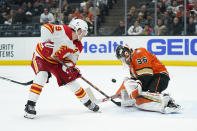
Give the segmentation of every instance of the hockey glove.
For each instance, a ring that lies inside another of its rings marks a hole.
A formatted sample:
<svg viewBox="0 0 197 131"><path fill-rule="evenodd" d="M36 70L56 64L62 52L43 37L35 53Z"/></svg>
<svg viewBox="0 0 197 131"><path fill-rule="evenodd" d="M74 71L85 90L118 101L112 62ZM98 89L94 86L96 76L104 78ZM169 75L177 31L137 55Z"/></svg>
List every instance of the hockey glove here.
<svg viewBox="0 0 197 131"><path fill-rule="evenodd" d="M80 70L76 67L71 67L73 68L68 68L67 67L66 72L69 76L70 77L72 77L72 79L76 79L81 77Z"/></svg>

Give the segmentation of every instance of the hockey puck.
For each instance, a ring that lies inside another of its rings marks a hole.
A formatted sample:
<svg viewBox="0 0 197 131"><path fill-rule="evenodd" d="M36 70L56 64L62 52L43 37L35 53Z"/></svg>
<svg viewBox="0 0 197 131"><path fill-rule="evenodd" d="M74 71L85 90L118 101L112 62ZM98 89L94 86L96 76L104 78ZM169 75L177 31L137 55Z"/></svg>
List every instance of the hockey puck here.
<svg viewBox="0 0 197 131"><path fill-rule="evenodd" d="M115 83L116 83L116 79L112 79L112 82Z"/></svg>

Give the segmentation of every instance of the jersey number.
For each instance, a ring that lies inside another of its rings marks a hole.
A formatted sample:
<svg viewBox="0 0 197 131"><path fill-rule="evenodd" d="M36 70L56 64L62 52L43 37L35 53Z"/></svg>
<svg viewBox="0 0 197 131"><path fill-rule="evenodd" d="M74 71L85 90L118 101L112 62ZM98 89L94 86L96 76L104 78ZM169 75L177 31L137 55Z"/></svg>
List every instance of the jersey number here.
<svg viewBox="0 0 197 131"><path fill-rule="evenodd" d="M62 30L61 26L55 26L56 31L61 31Z"/></svg>
<svg viewBox="0 0 197 131"><path fill-rule="evenodd" d="M143 57L136 59L138 65L140 65L144 63L147 63L148 61L146 57Z"/></svg>

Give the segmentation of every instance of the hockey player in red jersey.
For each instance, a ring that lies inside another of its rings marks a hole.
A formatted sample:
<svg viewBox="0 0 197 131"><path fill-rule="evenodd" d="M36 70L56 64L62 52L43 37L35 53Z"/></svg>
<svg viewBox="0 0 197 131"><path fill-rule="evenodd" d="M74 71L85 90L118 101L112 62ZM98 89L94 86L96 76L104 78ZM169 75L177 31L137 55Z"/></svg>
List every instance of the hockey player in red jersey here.
<svg viewBox="0 0 197 131"><path fill-rule="evenodd" d="M175 104L173 99L167 94L163 94L162 92L167 88L169 80L170 80L169 75L169 74L166 68L157 58L154 54L152 54L144 48L138 48L134 50L127 45L119 45L116 50L116 56L121 62L129 67L131 77L124 80L121 86L117 92L118 93L116 94L121 93L122 97L122 105L125 106L135 105L137 107L141 109L152 111L155 111L165 113L169 113L176 112L180 110L180 106L177 104Z"/></svg>
<svg viewBox="0 0 197 131"><path fill-rule="evenodd" d="M31 86L27 103L25 106L25 118L34 118L36 115L35 105L42 91L42 89L47 82L52 73L56 78L59 86L67 85L68 87L85 106L96 113L99 109L99 106L94 103L90 100L88 95L84 89L80 85L76 80L76 79L81 77L80 70L76 67L76 63L81 52L83 47L81 41L82 38L87 35L88 31L88 26L86 22L80 19L74 19L67 25L60 25L46 24L41 27L41 42L37 44L36 49L33 55L31 66L33 69L36 75L32 85ZM66 67L57 61L59 60L63 62L68 66Z"/></svg>

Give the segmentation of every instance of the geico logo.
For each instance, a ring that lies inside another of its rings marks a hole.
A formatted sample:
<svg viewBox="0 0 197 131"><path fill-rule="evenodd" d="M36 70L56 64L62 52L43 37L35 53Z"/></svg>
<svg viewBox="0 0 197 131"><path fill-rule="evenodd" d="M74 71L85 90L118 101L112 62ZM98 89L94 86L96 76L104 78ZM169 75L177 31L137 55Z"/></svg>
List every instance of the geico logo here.
<svg viewBox="0 0 197 131"><path fill-rule="evenodd" d="M147 43L147 50L156 55L187 55L191 54L193 55L197 55L197 39L165 39L150 39Z"/></svg>
<svg viewBox="0 0 197 131"><path fill-rule="evenodd" d="M123 41L120 41L118 45L118 42L114 41L116 42L108 41L107 43L97 44L91 43L91 44L86 41L85 43L84 41L83 49L84 53L110 53L115 52L116 49L119 44L123 44Z"/></svg>

